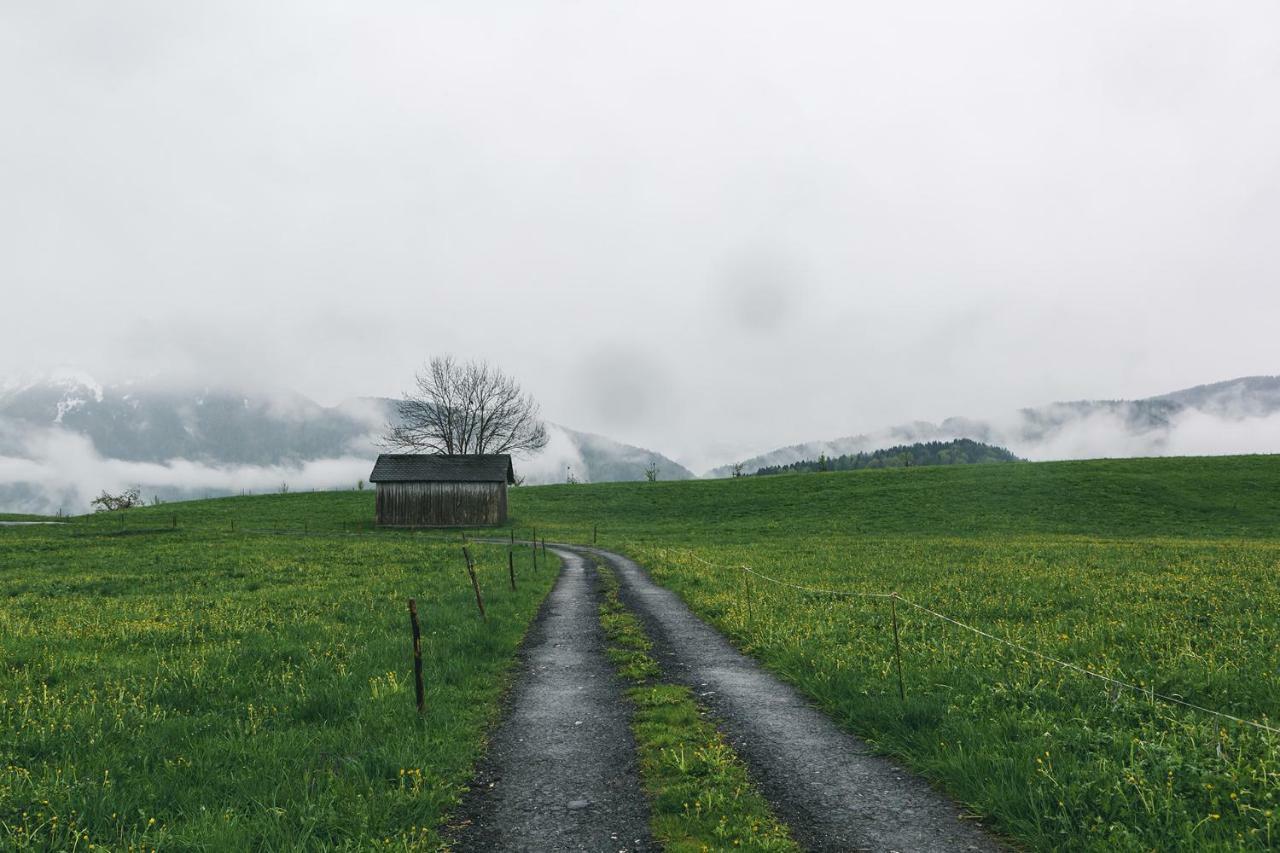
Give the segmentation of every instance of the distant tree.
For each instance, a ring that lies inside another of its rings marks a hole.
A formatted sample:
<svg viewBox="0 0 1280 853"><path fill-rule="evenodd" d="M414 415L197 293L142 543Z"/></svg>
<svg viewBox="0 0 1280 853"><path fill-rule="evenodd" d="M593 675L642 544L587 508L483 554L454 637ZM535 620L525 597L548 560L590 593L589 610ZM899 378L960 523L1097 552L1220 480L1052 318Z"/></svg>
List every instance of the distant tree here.
<svg viewBox="0 0 1280 853"><path fill-rule="evenodd" d="M740 462L732 464L732 478L740 478L744 476L744 464Z"/></svg>
<svg viewBox="0 0 1280 853"><path fill-rule="evenodd" d="M287 494L290 492L290 488L288 482L281 482L279 489L279 494Z"/></svg>
<svg viewBox="0 0 1280 853"><path fill-rule="evenodd" d="M111 494L104 490L101 495L90 502L92 506L96 507L95 512L111 511L127 509L141 505L140 488L134 487L116 495Z"/></svg>
<svg viewBox="0 0 1280 853"><path fill-rule="evenodd" d="M365 483L363 479L359 479L357 483L357 491L363 491L365 487Z"/></svg>
<svg viewBox="0 0 1280 853"><path fill-rule="evenodd" d="M656 482L658 478L658 469L656 460L652 460L644 470L645 477L647 482L652 483Z"/></svg>
<svg viewBox="0 0 1280 853"><path fill-rule="evenodd" d="M450 455L474 454L529 453L545 448L548 439L545 427L539 416L539 407L530 395L524 393L517 382L499 369L481 361L456 362L451 356L434 357L415 377L416 388L397 403L399 423L389 424L381 442L390 449Z"/></svg>
<svg viewBox="0 0 1280 853"><path fill-rule="evenodd" d="M840 471L883 468L1016 462L1021 460L1006 449L984 444L968 439L958 439L948 442L928 442L854 454L800 461L782 465L760 467L755 473L759 475L827 470Z"/></svg>
<svg viewBox="0 0 1280 853"><path fill-rule="evenodd" d="M579 482L573 473L571 465L566 465L566 483L571 485Z"/></svg>

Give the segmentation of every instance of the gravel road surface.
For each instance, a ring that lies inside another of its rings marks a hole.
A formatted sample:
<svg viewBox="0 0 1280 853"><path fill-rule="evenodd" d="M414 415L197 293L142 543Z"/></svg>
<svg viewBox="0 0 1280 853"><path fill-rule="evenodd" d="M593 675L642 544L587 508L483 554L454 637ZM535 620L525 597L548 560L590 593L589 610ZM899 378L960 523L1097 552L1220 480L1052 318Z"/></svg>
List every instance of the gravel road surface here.
<svg viewBox="0 0 1280 853"><path fill-rule="evenodd" d="M605 653L605 642L599 622L600 593L594 567L579 554L556 549L565 566L526 639L506 716L494 735L473 788L461 807L454 847L462 851L644 851L656 849L648 831L649 807L639 782L634 741L630 729L631 707Z"/></svg>
<svg viewBox="0 0 1280 853"><path fill-rule="evenodd" d="M667 679L690 686L718 719L718 725L747 764L761 791L804 848L816 851L997 851L1005 848L975 821L961 819L962 808L917 776L886 758L873 755L866 743L841 729L793 688L766 671L761 665L737 651L720 633L693 614L676 594L654 583L643 569L627 558L603 550L582 548L613 567L621 581L621 599L644 622Z"/></svg>

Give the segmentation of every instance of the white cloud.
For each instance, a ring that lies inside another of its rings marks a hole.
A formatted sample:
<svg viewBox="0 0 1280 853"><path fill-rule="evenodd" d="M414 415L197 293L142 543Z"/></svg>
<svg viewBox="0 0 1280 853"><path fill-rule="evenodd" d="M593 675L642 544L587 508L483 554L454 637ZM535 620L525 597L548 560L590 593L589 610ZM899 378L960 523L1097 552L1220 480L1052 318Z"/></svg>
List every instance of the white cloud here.
<svg viewBox="0 0 1280 853"><path fill-rule="evenodd" d="M56 427L29 431L23 437L21 455L0 455L0 487L21 487L26 498L15 501L9 509L51 512L59 508L72 512L88 510L90 500L104 490L115 493L134 486L140 488L145 499L153 494L199 496L205 493L272 492L287 484L291 490L355 488L357 481L368 477L372 466L368 456L313 460L295 465L252 466L248 465L212 466L177 458L164 463L136 462L101 457L86 436Z"/></svg>
<svg viewBox="0 0 1280 853"><path fill-rule="evenodd" d="M950 2L884 3L795 2L430 4L387 0L374 15L360 5L227 0L214 6L141 0L129 3L0 3L0 97L11 132L0 136L0 248L6 286L0 314L0 373L67 362L88 365L107 382L165 371L199 382L295 388L326 405L360 394L395 395L430 354L487 357L518 375L555 421L667 452L696 467L811 437L1082 396L1135 397L1232 376L1277 372L1274 319L1280 312L1280 192L1275 153L1280 147L1280 6L1255 0L1229 4Z"/></svg>
<svg viewBox="0 0 1280 853"><path fill-rule="evenodd" d="M1018 438L1016 434L995 435L992 440L1005 444L1016 453L1034 461L1171 456L1200 456L1280 453L1280 413L1263 416L1237 416L1187 409L1172 415L1168 424L1136 429L1121 415L1109 412L1098 412L1068 421L1060 428L1039 439Z"/></svg>
<svg viewBox="0 0 1280 853"><path fill-rule="evenodd" d="M547 424L548 444L542 450L528 458L517 458L514 462L517 476L523 477L528 484L565 483L570 469L579 481L586 481L586 465L574 442L567 435L561 427L553 424Z"/></svg>

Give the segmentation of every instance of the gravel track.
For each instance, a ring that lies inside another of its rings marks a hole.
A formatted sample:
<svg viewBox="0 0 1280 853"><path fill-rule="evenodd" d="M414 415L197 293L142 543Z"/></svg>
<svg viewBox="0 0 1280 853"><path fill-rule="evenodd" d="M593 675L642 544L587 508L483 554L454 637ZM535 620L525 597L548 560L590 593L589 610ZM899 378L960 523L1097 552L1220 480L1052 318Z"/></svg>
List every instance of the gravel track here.
<svg viewBox="0 0 1280 853"><path fill-rule="evenodd" d="M505 717L493 737L470 794L465 798L454 835L454 849L464 851L654 851L648 827L650 809L637 775L635 742L630 730L631 707L605 653L605 641L599 621L600 592L594 566L578 554L555 548L565 566L533 625L523 647L518 672Z"/></svg>
<svg viewBox="0 0 1280 853"><path fill-rule="evenodd" d="M676 594L654 583L643 569L625 557L598 549L578 548L613 566L621 582L621 599L643 621L668 680L689 685L716 717L720 728L748 766L761 791L801 845L813 851L995 851L1006 848L973 820L961 820L962 809L919 777L886 758L873 755L866 743L840 728L799 693L734 648L721 634L694 615Z"/></svg>

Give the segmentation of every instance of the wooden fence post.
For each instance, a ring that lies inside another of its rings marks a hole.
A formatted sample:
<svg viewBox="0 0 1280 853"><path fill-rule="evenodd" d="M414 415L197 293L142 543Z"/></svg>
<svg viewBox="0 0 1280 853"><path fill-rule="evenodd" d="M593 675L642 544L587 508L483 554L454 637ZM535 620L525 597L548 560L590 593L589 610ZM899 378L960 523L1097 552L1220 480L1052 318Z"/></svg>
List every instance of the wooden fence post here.
<svg viewBox="0 0 1280 853"><path fill-rule="evenodd" d="M536 572L538 567L537 564L537 545L536 541L531 541L532 557L532 566L534 571Z"/></svg>
<svg viewBox="0 0 1280 853"><path fill-rule="evenodd" d="M462 550L466 561L467 571L472 584L478 609L483 620L487 620L487 618L477 577L474 568L474 564L468 549L465 545Z"/></svg>
<svg viewBox="0 0 1280 853"><path fill-rule="evenodd" d="M597 544L598 540L598 525L593 525L593 535L592 539L593 545Z"/></svg>
<svg viewBox="0 0 1280 853"><path fill-rule="evenodd" d="M749 572L745 566L742 569L745 591L745 596L747 600L748 620L749 627L754 628L753 600L753 589Z"/></svg>
<svg viewBox="0 0 1280 853"><path fill-rule="evenodd" d="M516 591L516 583L514 571L514 555L513 551L509 549L508 554L510 587L513 592Z"/></svg>
<svg viewBox="0 0 1280 853"><path fill-rule="evenodd" d="M418 714L423 714L425 710L425 700L423 680L423 667L421 651L421 637L415 599L411 598L408 601L412 633L416 701Z"/></svg>
<svg viewBox="0 0 1280 853"><path fill-rule="evenodd" d="M897 593L895 592L890 596L895 658L900 698L901 701L905 701L905 692L902 669L900 650L898 622L896 614L896 607Z"/></svg>

